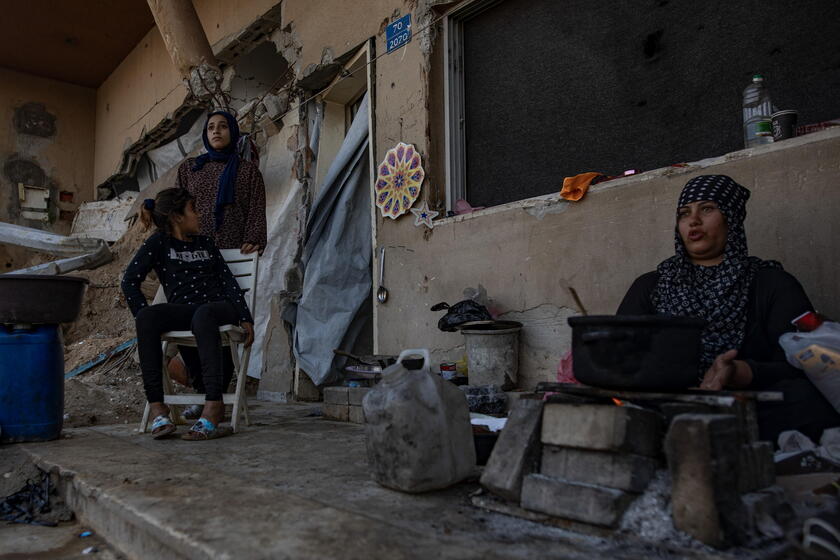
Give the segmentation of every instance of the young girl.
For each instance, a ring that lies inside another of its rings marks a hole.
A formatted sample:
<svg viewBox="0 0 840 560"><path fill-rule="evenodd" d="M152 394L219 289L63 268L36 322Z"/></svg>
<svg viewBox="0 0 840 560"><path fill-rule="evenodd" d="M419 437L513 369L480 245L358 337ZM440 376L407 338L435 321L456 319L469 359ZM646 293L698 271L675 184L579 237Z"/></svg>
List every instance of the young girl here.
<svg viewBox="0 0 840 560"><path fill-rule="evenodd" d="M218 328L227 324L238 324L247 332L246 347L253 342L253 320L241 290L211 238L199 235L199 218L195 211L193 196L183 189L173 188L161 191L154 200L145 199L140 218L148 228L153 222L157 229L141 246L126 269L122 282L122 289L136 322L139 355L144 387L153 419L152 436L156 439L172 434L176 428L169 415L169 408L163 401L161 333L174 330L191 330L196 338L206 396L202 415L182 439L191 440L213 439L229 433L218 426L223 418L223 350ZM167 303L149 306L140 289L141 283L151 269L155 271L164 289Z"/></svg>

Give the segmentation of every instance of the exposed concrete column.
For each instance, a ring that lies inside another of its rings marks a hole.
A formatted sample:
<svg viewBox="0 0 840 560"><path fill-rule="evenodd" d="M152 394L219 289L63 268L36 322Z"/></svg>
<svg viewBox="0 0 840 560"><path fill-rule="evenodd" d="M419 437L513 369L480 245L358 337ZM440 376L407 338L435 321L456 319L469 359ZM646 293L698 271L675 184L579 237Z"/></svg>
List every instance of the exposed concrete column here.
<svg viewBox="0 0 840 560"><path fill-rule="evenodd" d="M190 79L192 69L200 66L204 63L216 67L215 57L191 0L147 0L158 28L162 36L172 61L185 79Z"/></svg>

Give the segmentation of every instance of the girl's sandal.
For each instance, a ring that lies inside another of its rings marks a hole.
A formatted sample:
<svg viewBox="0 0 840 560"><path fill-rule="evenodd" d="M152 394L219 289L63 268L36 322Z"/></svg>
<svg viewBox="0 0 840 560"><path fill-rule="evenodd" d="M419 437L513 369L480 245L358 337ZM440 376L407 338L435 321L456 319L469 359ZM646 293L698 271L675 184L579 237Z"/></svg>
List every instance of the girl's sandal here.
<svg viewBox="0 0 840 560"><path fill-rule="evenodd" d="M213 423L205 418L199 418L196 422L190 429L188 433L182 436L182 440L193 441L202 441L220 438L232 434L232 429L225 427L215 426Z"/></svg>
<svg viewBox="0 0 840 560"><path fill-rule="evenodd" d="M151 434L154 439L160 439L169 435L176 431L176 427L168 415L159 415L153 420Z"/></svg>

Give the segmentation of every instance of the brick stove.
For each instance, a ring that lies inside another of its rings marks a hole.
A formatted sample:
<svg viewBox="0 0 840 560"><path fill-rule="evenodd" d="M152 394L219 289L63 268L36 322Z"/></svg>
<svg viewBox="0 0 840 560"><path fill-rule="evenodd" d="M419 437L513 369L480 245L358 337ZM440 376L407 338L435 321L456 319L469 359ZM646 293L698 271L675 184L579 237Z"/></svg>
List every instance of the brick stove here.
<svg viewBox="0 0 840 560"><path fill-rule="evenodd" d="M707 544L718 547L749 542L758 532L765 536L781 536L781 528L773 519L784 499L779 489L773 487L775 480L772 443L759 441L755 402L782 400L781 392L704 392L662 393L608 390L578 385L541 383L534 394L523 397L512 411L481 479L482 486L505 501L478 498L478 505L535 519L534 514L559 525L604 535L617 529L628 506L645 490L658 469L667 468L671 477L671 512L675 528Z"/></svg>

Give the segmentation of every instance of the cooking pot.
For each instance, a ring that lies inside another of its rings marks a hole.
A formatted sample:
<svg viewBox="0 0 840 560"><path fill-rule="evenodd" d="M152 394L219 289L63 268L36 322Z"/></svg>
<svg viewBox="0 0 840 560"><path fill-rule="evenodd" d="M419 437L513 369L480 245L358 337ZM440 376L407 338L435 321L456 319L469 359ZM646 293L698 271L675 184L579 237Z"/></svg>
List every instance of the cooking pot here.
<svg viewBox="0 0 840 560"><path fill-rule="evenodd" d="M704 319L655 315L603 315L571 317L567 320L572 328L573 364L575 377L582 383L593 386L619 389L680 390L699 385L699 367L701 352L701 333L706 323Z"/></svg>

